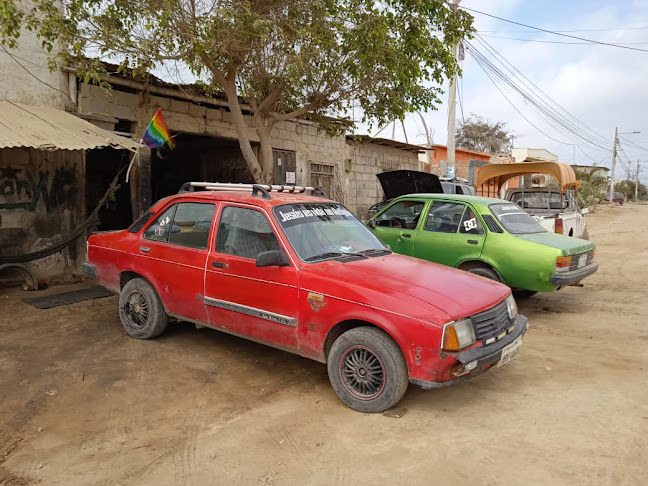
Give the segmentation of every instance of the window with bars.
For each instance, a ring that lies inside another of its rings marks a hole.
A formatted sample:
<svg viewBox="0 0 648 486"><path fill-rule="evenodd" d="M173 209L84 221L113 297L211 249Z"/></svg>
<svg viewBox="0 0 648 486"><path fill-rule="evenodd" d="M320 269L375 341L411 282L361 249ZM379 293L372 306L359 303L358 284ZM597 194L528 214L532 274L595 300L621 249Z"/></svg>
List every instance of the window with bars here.
<svg viewBox="0 0 648 486"><path fill-rule="evenodd" d="M321 188L328 197L332 197L332 190L334 186L335 166L333 165L326 164L310 163L310 176L311 186Z"/></svg>

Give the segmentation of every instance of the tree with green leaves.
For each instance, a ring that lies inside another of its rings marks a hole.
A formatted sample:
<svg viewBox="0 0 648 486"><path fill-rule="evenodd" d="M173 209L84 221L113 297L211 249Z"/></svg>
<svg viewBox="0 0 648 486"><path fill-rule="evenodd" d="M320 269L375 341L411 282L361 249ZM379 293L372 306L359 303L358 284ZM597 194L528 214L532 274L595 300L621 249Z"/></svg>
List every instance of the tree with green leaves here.
<svg viewBox="0 0 648 486"><path fill-rule="evenodd" d="M504 153L509 153L511 149L513 134L506 128L506 124L502 122L491 122L478 115L472 114L466 119L458 122L456 134L456 146L460 148L491 154Z"/></svg>
<svg viewBox="0 0 648 486"><path fill-rule="evenodd" d="M623 194L627 200L634 200L635 193L635 189L637 189L637 195L640 200L645 199L647 194L647 190L646 185L640 182L638 183L638 187L635 187L638 182L631 180L627 179L622 181L615 184L615 192L619 192Z"/></svg>
<svg viewBox="0 0 648 486"><path fill-rule="evenodd" d="M101 0L0 0L0 41L7 47L16 48L22 28L35 31L44 44L60 62L73 64L85 80L99 80L106 70L100 59L119 63L121 69L131 69L134 74L142 74L166 62L178 62L196 76L208 94L225 93L242 152L255 181L270 182L273 170L271 132L278 123L306 116L329 134L340 133L345 127L340 121L354 105L361 108L364 122L383 124L417 110L434 109L440 101L441 83L459 68L452 54L452 45L473 33L471 16L464 10L453 11L443 0L121 0L114 2ZM253 150L244 113L250 113L260 144L259 158ZM53 49L61 43L64 52Z"/></svg>

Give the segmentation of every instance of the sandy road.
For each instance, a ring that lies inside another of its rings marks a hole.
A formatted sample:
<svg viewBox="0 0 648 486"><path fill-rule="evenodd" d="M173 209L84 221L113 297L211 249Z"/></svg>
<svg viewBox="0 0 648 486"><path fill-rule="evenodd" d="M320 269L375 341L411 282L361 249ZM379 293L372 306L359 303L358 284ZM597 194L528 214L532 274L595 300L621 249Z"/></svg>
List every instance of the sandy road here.
<svg viewBox="0 0 648 486"><path fill-rule="evenodd" d="M172 326L166 334L153 341L138 341L125 336L118 321L116 297L40 311L22 302L24 291L0 289L0 485L52 484L69 485L337 484L514 485L525 484L646 485L648 469L648 204L601 208L588 216L591 238L597 243L600 271L585 281L585 287L538 295L518 304L532 324L519 355L511 364L455 386L428 392L411 386L401 405L408 411L401 419L353 412L336 399L322 364L213 331L199 330L188 324Z"/></svg>

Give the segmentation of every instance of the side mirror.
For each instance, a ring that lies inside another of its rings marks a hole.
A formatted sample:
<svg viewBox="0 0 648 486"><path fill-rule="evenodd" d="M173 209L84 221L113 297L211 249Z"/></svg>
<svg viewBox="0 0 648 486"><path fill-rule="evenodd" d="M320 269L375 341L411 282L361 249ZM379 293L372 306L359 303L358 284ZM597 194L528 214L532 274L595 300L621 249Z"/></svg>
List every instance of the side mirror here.
<svg viewBox="0 0 648 486"><path fill-rule="evenodd" d="M590 212L589 208L584 208L580 211L582 212L580 213L584 215L589 213Z"/></svg>
<svg viewBox="0 0 648 486"><path fill-rule="evenodd" d="M375 220L374 219L370 219L367 223L367 227L368 226L371 228L375 228L376 226Z"/></svg>
<svg viewBox="0 0 648 486"><path fill-rule="evenodd" d="M272 250L259 253L256 260L256 267L282 266L290 266L287 256L283 252L276 250Z"/></svg>

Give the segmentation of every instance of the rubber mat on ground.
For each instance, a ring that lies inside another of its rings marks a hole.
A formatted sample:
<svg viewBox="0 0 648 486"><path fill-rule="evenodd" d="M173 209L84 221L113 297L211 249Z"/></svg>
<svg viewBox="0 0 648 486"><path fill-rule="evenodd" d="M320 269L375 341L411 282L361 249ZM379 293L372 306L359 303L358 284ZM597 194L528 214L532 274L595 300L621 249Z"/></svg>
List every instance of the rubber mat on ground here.
<svg viewBox="0 0 648 486"><path fill-rule="evenodd" d="M25 302L39 309L45 309L67 305L93 299L108 297L116 294L102 287L98 286L94 287L37 297L21 299Z"/></svg>

